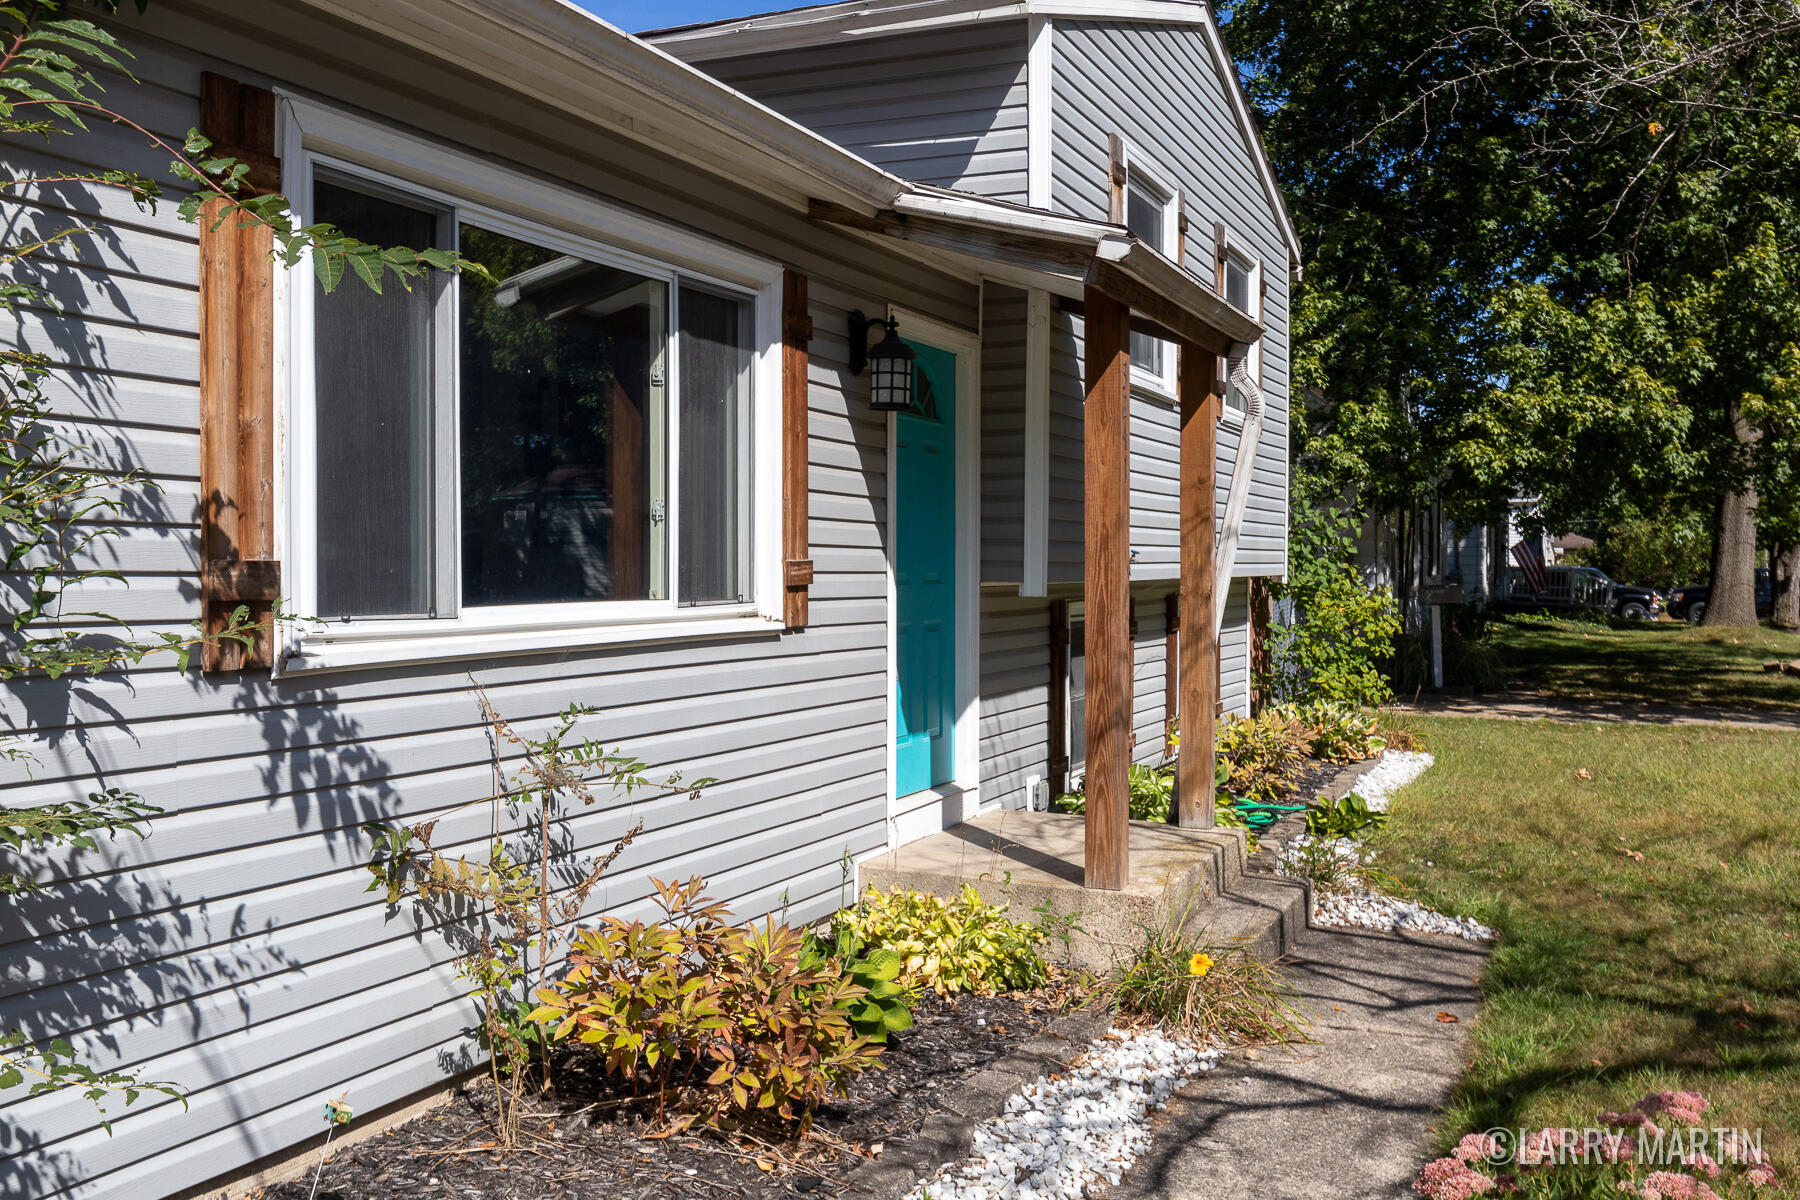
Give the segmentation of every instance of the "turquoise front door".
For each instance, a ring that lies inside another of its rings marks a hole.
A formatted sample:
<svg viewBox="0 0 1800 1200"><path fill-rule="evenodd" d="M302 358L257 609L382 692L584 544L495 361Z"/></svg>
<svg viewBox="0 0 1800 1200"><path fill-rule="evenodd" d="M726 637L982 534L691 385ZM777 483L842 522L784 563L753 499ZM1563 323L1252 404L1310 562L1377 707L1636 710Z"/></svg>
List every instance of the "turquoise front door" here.
<svg viewBox="0 0 1800 1200"><path fill-rule="evenodd" d="M957 583L956 574L956 484L955 455L956 355L930 346L909 342L915 353L915 408L896 415L894 568L896 584L897 668L897 794L903 796L953 781L955 760Z"/></svg>

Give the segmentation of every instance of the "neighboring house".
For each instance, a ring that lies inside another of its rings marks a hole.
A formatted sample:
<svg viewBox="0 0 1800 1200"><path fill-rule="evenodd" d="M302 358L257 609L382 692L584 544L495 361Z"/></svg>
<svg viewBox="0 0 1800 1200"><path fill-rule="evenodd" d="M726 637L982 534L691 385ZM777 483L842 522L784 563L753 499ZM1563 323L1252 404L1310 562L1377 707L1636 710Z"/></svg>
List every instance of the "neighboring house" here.
<svg viewBox="0 0 1800 1200"><path fill-rule="evenodd" d="M1535 502L1523 499L1511 500L1506 521L1465 526L1448 517L1435 497L1399 511L1365 517L1358 543L1358 563L1371 586L1388 587L1401 602L1408 627L1418 629L1429 613L1420 599L1419 587L1438 584L1460 585L1465 602L1482 607L1510 595L1509 570L1514 566L1511 551L1521 540L1535 537L1549 562L1546 539L1525 532L1526 523L1535 512Z"/></svg>
<svg viewBox="0 0 1800 1200"><path fill-rule="evenodd" d="M487 732L468 689L473 674L508 718L530 725L577 701L596 707L595 733L660 768L718 780L700 796L646 794L572 819L578 844L604 847L637 817L646 828L594 893L595 909L645 915L649 878L699 875L741 915L819 919L846 898L845 865L999 805L1038 803L1073 771L1122 788L1126 759L1158 760L1178 695L1236 712L1247 706L1246 583L1286 567L1288 287L1298 251L1211 16L1197 3L876 2L666 33L653 46L549 0L272 0L187 0L116 20L140 81L112 80L109 100L176 142L194 125L273 171L302 214L387 243L457 245L495 272L377 298L351 285L322 296L305 267L279 271L234 227L206 233L112 193L41 183L7 210L15 234L92 221L93 242L40 268L68 311L22 313L13 336L59 363L54 401L80 436L160 481L105 551L130 588L99 582L68 599L156 631L248 605L299 614L248 654L228 650L186 674L165 659L113 677L16 682L3 698L8 722L46 737L35 774L10 767L5 803L43 802L117 785L164 809L149 837L51 861L45 891L0 906L0 1026L71 1038L94 1063L181 1083L189 1107L149 1096L106 1133L80 1095L0 1093L1 1196L166 1196L317 1143L321 1100L346 1090L363 1115L406 1102L470 1066L469 1007L440 942L365 894L363 820L431 820L492 788ZM869 376L851 371L853 312L894 319L918 357L912 411L872 412ZM14 173L163 165L127 132L103 125L81 139L4 141ZM1206 671L1173 671L1177 585L1211 655ZM439 843L481 846L485 815L446 817Z"/></svg>

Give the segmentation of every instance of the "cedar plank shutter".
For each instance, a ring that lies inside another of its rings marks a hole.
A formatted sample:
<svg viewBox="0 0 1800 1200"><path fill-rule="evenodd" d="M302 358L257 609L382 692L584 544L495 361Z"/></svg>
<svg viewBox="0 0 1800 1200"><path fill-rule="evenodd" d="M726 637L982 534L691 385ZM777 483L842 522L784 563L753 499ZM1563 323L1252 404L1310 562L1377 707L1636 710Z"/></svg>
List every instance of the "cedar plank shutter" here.
<svg viewBox="0 0 1800 1200"><path fill-rule="evenodd" d="M272 619L282 582L274 547L273 238L267 226L220 214L227 202L217 198L203 207L199 232L202 625L209 634L225 628L241 605L260 626L252 647L232 638L203 646L202 667L207 674L270 667L273 662ZM203 73L199 130L213 142L214 155L237 158L251 166L245 182L250 191L269 192L280 188L281 166L275 154L275 103L273 93L210 73Z"/></svg>
<svg viewBox="0 0 1800 1200"><path fill-rule="evenodd" d="M809 549L809 441L808 392L809 344L814 332L809 309L807 276L787 269L783 278L782 418L783 544L784 623L790 630L806 627L809 617L809 588L814 574Z"/></svg>
<svg viewBox="0 0 1800 1200"><path fill-rule="evenodd" d="M1116 225L1125 225L1127 220L1127 205L1126 194L1128 182L1127 151L1123 139L1115 132L1108 135L1109 221Z"/></svg>

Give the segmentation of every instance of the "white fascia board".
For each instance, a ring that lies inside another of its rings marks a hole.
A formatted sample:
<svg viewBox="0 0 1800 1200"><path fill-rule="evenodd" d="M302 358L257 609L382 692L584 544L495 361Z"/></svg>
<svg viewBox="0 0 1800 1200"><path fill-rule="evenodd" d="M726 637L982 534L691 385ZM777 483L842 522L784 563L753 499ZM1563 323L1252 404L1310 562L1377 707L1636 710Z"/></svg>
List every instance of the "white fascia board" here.
<svg viewBox="0 0 1800 1200"><path fill-rule="evenodd" d="M1196 0L1014 0L998 3L987 0L854 0L847 2L643 32L642 36L688 61L706 61L923 30L1040 16L1064 19L1198 25L1205 21L1205 6Z"/></svg>
<svg viewBox="0 0 1800 1200"><path fill-rule="evenodd" d="M367 30L482 74L516 90L526 81L542 101L676 155L672 142L685 143L693 153L680 155L714 171L724 169L758 191L804 206L807 197L824 197L871 214L889 207L908 185L896 177L656 47L613 26L567 0L304 0L306 4Z"/></svg>
<svg viewBox="0 0 1800 1200"><path fill-rule="evenodd" d="M1068 217L968 194L922 185L912 185L894 200L893 211L899 214L969 224L1002 231L1021 233L1098 249L1109 241L1131 242L1124 227L1073 217Z"/></svg>

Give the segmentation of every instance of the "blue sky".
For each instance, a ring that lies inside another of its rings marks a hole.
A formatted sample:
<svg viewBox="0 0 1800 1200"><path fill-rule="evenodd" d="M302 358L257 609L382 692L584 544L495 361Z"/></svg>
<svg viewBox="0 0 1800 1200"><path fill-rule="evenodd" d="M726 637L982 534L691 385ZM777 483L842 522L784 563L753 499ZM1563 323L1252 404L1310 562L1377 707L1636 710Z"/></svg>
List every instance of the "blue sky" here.
<svg viewBox="0 0 1800 1200"><path fill-rule="evenodd" d="M796 7L811 0L768 0L760 3L755 0L575 0L581 5L615 25L628 31L637 31Z"/></svg>

